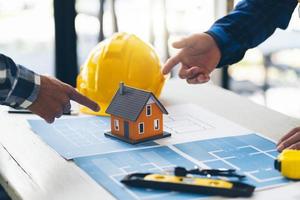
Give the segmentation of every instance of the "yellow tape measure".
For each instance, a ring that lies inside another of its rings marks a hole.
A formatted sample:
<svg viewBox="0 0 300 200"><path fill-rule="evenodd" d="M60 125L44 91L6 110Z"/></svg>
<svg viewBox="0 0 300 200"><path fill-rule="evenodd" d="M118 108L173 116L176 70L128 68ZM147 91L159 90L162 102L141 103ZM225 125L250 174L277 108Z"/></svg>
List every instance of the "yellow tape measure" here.
<svg viewBox="0 0 300 200"><path fill-rule="evenodd" d="M250 185L239 180L224 180L222 179L203 176L194 176L190 174L187 176L179 176L168 174L137 173L136 173L126 175L121 181L122 183L128 186L149 189L154 189L172 191L187 192L199 194L212 195L217 195L229 197L248 197L252 195L255 189L255 186Z"/></svg>
<svg viewBox="0 0 300 200"><path fill-rule="evenodd" d="M300 150L284 150L278 157L275 161L274 165L275 169L276 169L281 172L282 175L290 179L300 179Z"/></svg>
<svg viewBox="0 0 300 200"><path fill-rule="evenodd" d="M151 174L144 177L144 180L154 181L161 182L167 182L171 183L184 184L200 186L211 187L218 188L222 188L231 189L233 186L233 184L227 181L223 180L213 179L205 178L185 177L169 175L155 174Z"/></svg>

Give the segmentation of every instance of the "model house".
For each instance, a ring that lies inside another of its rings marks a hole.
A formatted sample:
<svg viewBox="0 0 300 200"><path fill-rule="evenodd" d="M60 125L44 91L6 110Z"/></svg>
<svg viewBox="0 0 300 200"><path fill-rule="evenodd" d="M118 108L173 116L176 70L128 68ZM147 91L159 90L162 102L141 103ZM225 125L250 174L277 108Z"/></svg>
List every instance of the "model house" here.
<svg viewBox="0 0 300 200"><path fill-rule="evenodd" d="M114 137L133 144L155 139L166 137L170 136L171 134L163 131L163 114L168 114L167 110L164 107L156 97L150 92L126 86L121 82L119 88L106 111L106 113L111 114L111 132L105 133L108 136Z"/></svg>

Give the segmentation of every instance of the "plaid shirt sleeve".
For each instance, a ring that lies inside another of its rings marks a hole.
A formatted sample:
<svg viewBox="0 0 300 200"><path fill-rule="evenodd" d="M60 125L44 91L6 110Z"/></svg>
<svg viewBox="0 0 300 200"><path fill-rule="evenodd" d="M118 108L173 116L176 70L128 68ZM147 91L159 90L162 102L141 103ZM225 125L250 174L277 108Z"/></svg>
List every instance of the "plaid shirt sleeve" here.
<svg viewBox="0 0 300 200"><path fill-rule="evenodd" d="M16 108L26 108L30 106L37 98L40 86L40 76L20 65L15 64L12 59L0 53L0 104L5 105Z"/></svg>
<svg viewBox="0 0 300 200"><path fill-rule="evenodd" d="M220 49L222 57L218 66L219 67L235 63L242 59L247 50L256 46L264 41L271 35L272 35L276 28L286 29L289 23L292 14L297 4L297 0L241 0L237 5L233 11L226 16L216 21L210 29L206 33L210 34L215 40Z"/></svg>

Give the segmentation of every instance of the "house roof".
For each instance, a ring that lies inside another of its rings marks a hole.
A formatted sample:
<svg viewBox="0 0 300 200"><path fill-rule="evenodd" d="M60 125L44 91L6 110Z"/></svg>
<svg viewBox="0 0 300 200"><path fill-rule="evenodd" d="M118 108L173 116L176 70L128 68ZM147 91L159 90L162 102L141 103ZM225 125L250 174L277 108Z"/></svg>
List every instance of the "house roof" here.
<svg viewBox="0 0 300 200"><path fill-rule="evenodd" d="M153 100L164 114L168 114L167 110L165 108L155 96L153 93L146 91L129 87L128 86L124 86L124 84L120 83L120 87L116 93L106 111L106 113L114 115L131 121L136 121L145 106L150 98L152 97Z"/></svg>

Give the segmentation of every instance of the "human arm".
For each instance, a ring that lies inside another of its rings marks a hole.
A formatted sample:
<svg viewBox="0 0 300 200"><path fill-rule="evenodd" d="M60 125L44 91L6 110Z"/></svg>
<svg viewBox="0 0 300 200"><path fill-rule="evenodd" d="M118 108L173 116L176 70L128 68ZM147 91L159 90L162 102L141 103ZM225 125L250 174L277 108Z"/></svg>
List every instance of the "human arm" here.
<svg viewBox="0 0 300 200"><path fill-rule="evenodd" d="M5 105L16 108L26 108L31 105L34 100L36 100L40 87L40 76L20 65L15 64L12 59L0 53L0 104Z"/></svg>
<svg viewBox="0 0 300 200"><path fill-rule="evenodd" d="M273 34L276 28L286 29L288 25L293 12L297 4L297 0L242 0L237 4L235 8L231 13L215 22L207 32L209 34L214 38L221 52L221 59L218 65L219 67L235 63L241 60L248 49L255 47L264 41Z"/></svg>
<svg viewBox="0 0 300 200"><path fill-rule="evenodd" d="M180 77L185 79L190 83L202 83L208 81L210 73L218 66L218 67L234 63L242 59L246 51L247 50L261 43L273 33L276 28L286 28L289 22L292 13L297 4L297 0L241 0L230 14L216 21L210 29L205 33L195 34L174 43L174 47L181 50L167 61L164 66L163 73L166 74L170 72L173 67L180 63L182 64L179 74Z"/></svg>
<svg viewBox="0 0 300 200"><path fill-rule="evenodd" d="M0 54L0 104L16 108L26 108L45 119L48 123L52 123L55 118L59 118L65 109L70 109L70 99L88 107L93 110L97 111L100 109L97 104L79 93L72 87L54 78L39 75L31 71L20 65L15 64L13 60L2 54Z"/></svg>

